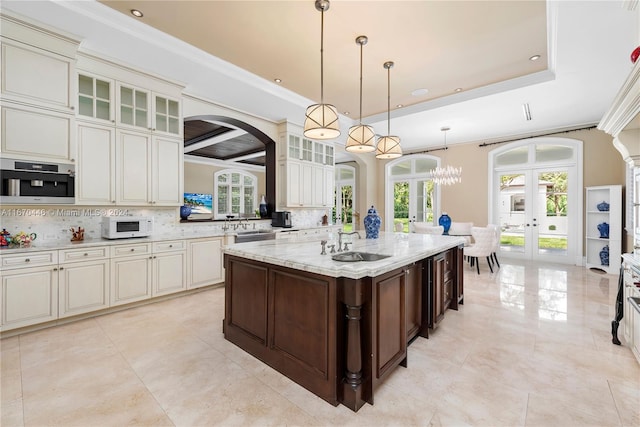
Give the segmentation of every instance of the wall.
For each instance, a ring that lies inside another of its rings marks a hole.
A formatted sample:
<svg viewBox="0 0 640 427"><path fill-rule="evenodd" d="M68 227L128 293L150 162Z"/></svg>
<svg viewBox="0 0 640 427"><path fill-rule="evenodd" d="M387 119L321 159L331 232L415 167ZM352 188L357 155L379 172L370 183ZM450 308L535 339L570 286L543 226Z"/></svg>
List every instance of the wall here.
<svg viewBox="0 0 640 427"><path fill-rule="evenodd" d="M453 220L464 222L470 221L479 225L488 223L488 160L489 152L497 146L478 147L480 143L450 145L446 152L436 151L429 154L443 158L443 164L449 164L462 168L462 182L451 186L443 186L441 193L441 211L446 211ZM613 145L611 136L597 129L584 130L558 133L549 136L577 139L583 141L583 186L612 185L617 184L625 186L625 174L626 166L619 153ZM384 171L385 161L380 161L375 165L376 173L376 206L384 206L384 190L386 185Z"/></svg>

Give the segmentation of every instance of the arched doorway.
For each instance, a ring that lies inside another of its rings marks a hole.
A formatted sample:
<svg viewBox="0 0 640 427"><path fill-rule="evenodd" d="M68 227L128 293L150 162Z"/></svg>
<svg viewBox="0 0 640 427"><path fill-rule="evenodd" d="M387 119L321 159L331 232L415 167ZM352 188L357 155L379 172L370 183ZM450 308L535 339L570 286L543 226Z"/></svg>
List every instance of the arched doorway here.
<svg viewBox="0 0 640 427"><path fill-rule="evenodd" d="M335 168L335 198L333 222L337 224L342 224L344 231L349 232L356 229L356 224L357 219L354 214L354 210L357 202L356 195L356 168L349 165L338 164Z"/></svg>
<svg viewBox="0 0 640 427"><path fill-rule="evenodd" d="M490 220L502 228L500 251L503 255L520 259L549 261L580 265L582 256L582 141L555 137L542 137L515 142L491 151L489 157Z"/></svg>
<svg viewBox="0 0 640 427"><path fill-rule="evenodd" d="M217 125L221 128L225 128L225 133L218 129L211 130L210 135L218 132L215 143L220 144L224 143L231 144L250 144L251 140L258 142L263 145L256 150L264 151L265 183L265 197L267 202L269 215L275 210L276 192L276 143L270 137L260 130L253 126L240 120L226 116L214 115L198 115L184 118L185 128L189 122L206 122ZM207 156L218 160L234 160L232 150L218 150L222 152L214 158L211 154ZM246 153L242 153L241 157L247 157ZM249 151L256 152L255 148ZM224 138L226 133L229 138Z"/></svg>

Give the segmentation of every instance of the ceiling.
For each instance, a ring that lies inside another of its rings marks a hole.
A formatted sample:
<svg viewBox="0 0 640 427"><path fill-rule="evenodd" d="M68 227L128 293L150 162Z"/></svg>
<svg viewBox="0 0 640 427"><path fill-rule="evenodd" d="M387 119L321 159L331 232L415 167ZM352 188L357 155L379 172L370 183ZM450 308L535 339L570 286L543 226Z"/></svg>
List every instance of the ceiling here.
<svg viewBox="0 0 640 427"><path fill-rule="evenodd" d="M628 56L640 40L638 1L402 1L333 1L324 16L324 102L334 104L341 113L342 136L335 141L343 146L348 128L359 120L360 47L354 38L365 34L369 40L363 48L362 121L384 136L391 127L391 133L400 136L404 152L420 152L443 144L442 127L448 126L447 144L492 142L596 125L609 107L632 66ZM2 0L3 7L82 37L82 48L185 83L185 92L276 122L285 120L302 125L306 106L320 101L320 13L315 9L313 0L285 1L22 1ZM238 140L247 154L255 149L251 140ZM227 156L236 155L222 145L211 149ZM390 60L396 63L388 75L382 64ZM141 19L131 16L130 9L139 9L145 14ZM390 90L391 120L387 120L387 94ZM523 104L528 104L532 120L525 120ZM337 161L346 160L351 155L337 151ZM236 128L226 134L242 139ZM533 55L542 55L536 62L528 59Z"/></svg>

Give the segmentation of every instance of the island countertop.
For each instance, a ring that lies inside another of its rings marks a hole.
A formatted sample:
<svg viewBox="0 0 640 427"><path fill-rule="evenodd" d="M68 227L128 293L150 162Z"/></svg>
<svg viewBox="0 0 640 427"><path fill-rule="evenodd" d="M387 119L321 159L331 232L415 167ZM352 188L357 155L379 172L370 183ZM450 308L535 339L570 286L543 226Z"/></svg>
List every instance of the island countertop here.
<svg viewBox="0 0 640 427"><path fill-rule="evenodd" d="M460 237L409 233L397 233L381 232L378 239L359 239L353 235L343 235L343 242L348 241L354 242L349 251L365 252L386 255L391 257L376 261L343 262L332 260L332 256L327 245L326 255L321 255L321 245L319 240L295 241L272 240L229 245L224 249L224 253L244 258L313 273L320 274L331 277L344 277L354 279L366 277L374 277L428 257L465 243L464 238ZM335 241L329 241L328 245L338 243ZM365 233L361 231L363 237Z"/></svg>

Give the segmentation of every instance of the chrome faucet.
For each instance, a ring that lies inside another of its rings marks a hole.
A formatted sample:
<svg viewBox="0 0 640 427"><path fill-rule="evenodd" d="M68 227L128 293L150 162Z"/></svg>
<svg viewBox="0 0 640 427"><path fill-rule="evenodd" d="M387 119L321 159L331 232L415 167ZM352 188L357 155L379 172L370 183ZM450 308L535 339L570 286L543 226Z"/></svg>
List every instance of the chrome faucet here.
<svg viewBox="0 0 640 427"><path fill-rule="evenodd" d="M345 235L357 235L360 240L361 237L359 233L360 232L355 231L347 233L340 231L342 230L338 231L338 247L337 252L341 252L343 250L342 247L342 236ZM345 244L345 251L348 250L347 243L346 241Z"/></svg>

